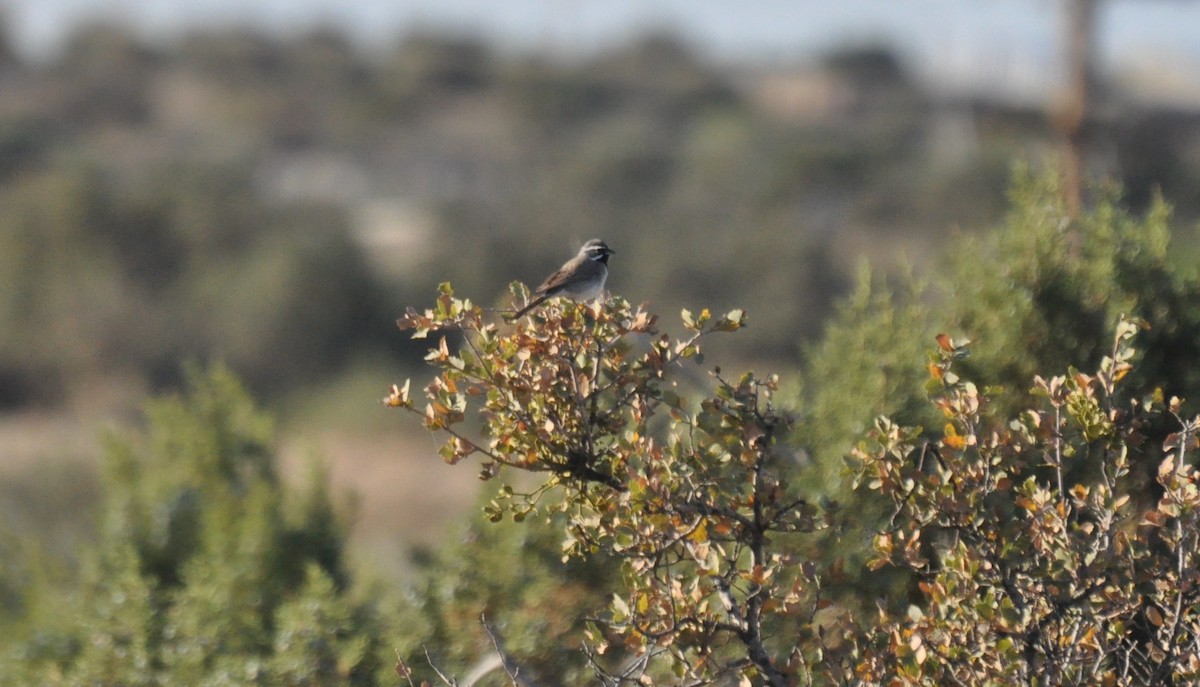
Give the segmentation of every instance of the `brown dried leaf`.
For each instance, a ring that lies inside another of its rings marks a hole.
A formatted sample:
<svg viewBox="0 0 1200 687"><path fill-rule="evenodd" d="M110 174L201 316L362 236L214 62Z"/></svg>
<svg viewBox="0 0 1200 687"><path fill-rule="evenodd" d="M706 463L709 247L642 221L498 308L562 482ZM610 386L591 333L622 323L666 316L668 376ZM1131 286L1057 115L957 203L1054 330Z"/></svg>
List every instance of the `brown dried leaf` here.
<svg viewBox="0 0 1200 687"><path fill-rule="evenodd" d="M1163 450L1168 452L1178 447L1180 444L1181 433L1175 432L1168 435L1163 442Z"/></svg>
<svg viewBox="0 0 1200 687"><path fill-rule="evenodd" d="M387 407L404 407L408 406L410 402L409 397L411 380L406 380L403 387L393 384L391 387L389 395L380 401Z"/></svg>
<svg viewBox="0 0 1200 687"><path fill-rule="evenodd" d="M1156 627L1161 627L1165 621L1162 613L1156 606L1150 605L1146 607L1145 612L1146 617L1149 622Z"/></svg>
<svg viewBox="0 0 1200 687"><path fill-rule="evenodd" d="M1174 454L1169 454L1160 464L1158 471L1158 477L1163 478L1175 472L1175 458Z"/></svg>

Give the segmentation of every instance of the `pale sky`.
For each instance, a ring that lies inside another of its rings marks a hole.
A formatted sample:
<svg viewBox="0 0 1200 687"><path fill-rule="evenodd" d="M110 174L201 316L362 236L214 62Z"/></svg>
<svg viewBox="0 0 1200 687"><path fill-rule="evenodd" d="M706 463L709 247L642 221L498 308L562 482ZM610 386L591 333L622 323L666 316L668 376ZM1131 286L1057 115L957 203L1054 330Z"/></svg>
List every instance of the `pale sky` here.
<svg viewBox="0 0 1200 687"><path fill-rule="evenodd" d="M656 28L674 31L717 60L785 61L816 54L832 46L876 42L898 47L923 75L944 84L984 81L1018 91L1048 88L1060 61L1057 42L1062 0L333 0L3 0L21 48L31 55L47 55L76 22L97 16L125 20L150 37L168 37L194 25L250 24L269 31L296 32L324 22L342 27L370 46L379 47L416 28L446 28L485 36L505 47L570 52L597 50ZM1100 22L1100 51L1116 70L1143 69L1148 65L1200 72L1200 0L1106 0Z"/></svg>

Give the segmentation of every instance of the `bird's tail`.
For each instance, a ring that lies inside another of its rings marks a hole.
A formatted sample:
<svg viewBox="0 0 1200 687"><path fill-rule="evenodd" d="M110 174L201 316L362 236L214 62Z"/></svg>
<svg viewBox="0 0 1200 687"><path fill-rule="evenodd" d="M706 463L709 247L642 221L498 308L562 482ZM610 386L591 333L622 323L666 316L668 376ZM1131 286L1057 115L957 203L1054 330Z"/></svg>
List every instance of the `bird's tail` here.
<svg viewBox="0 0 1200 687"><path fill-rule="evenodd" d="M514 321L520 318L528 312L539 305L547 299L547 296L542 295L529 302L529 303L519 310L514 314L506 316L507 321Z"/></svg>

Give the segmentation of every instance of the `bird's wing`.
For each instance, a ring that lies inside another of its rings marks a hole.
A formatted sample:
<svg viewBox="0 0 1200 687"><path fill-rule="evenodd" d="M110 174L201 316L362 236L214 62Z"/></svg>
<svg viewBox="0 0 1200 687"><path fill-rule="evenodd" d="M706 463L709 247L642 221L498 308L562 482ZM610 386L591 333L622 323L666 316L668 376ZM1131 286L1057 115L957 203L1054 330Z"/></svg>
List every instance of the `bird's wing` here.
<svg viewBox="0 0 1200 687"><path fill-rule="evenodd" d="M569 261L548 277L533 291L535 298L510 318L513 320L518 319L527 312L558 292L573 276L579 270L578 258Z"/></svg>
<svg viewBox="0 0 1200 687"><path fill-rule="evenodd" d="M573 263L569 262L548 277L535 289L534 293L540 295L553 295L553 293L569 280L571 276L575 271Z"/></svg>

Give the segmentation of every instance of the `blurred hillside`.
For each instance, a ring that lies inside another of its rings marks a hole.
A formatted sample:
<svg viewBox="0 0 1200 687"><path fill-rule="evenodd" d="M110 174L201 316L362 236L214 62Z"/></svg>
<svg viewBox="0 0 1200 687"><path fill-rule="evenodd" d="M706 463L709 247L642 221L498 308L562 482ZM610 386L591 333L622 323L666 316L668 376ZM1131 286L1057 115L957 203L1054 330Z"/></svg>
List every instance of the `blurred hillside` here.
<svg viewBox="0 0 1200 687"><path fill-rule="evenodd" d="M447 278L475 298L505 303L504 284L517 278L534 283L588 237L603 236L618 250L610 288L669 312L683 306L741 307L772 315L755 321L752 346L760 360L792 360L799 342L812 338L858 257L920 260L930 239L958 227L969 230L995 222L1012 160L1043 157L1051 134L1041 112L998 102L937 98L885 49L852 50L793 67L722 69L665 36L649 36L587 61L565 63L534 55L499 54L477 40L409 35L386 55L367 58L339 33L325 30L286 40L237 30L197 33L152 49L119 25L95 24L78 29L55 62L30 66L0 45L0 279L0 408L59 403L98 388L157 389L175 383L183 358L223 358L259 392L285 392L326 376L364 350L404 353L390 326L395 314ZM1100 121L1103 154L1135 203L1145 203L1157 188L1179 205L1178 222L1190 227L1200 210L1193 189L1200 178L1200 113L1125 98L1113 90Z"/></svg>

